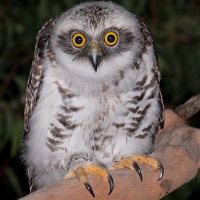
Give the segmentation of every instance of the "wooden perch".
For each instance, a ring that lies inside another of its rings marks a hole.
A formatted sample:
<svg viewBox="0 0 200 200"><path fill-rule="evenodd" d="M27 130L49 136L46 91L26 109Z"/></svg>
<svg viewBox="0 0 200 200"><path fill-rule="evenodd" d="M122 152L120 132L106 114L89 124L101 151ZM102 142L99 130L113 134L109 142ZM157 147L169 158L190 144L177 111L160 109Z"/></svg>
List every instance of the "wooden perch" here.
<svg viewBox="0 0 200 200"><path fill-rule="evenodd" d="M188 116L187 111L182 112L179 107L174 111L181 113L180 117L171 110L165 110L165 119L164 128L157 133L155 141L155 149L150 156L151 156L160 160L164 167L165 172L163 178L157 182L160 173L159 171L155 171L149 166L143 164L139 164L143 177L142 183L137 173L128 169L109 171L114 180L114 190L110 196L107 195L109 191L109 185L101 180L97 177L92 175L88 176L91 185L95 194L95 198L93 198L89 192L81 185L77 178L74 178L60 181L52 185L37 191L21 199L22 200L31 200L36 199L45 200L49 199L64 200L68 199L73 200L91 199L100 200L156 200L160 199L177 188L193 179L196 175L200 166L200 129L193 128L186 125L184 118L187 118L192 115L191 112ZM193 114L197 111L190 108L189 110L193 110ZM186 102L186 106L192 106ZM192 105L196 105L193 101Z"/></svg>
<svg viewBox="0 0 200 200"><path fill-rule="evenodd" d="M195 114L200 111L200 94L197 94L199 95L193 97L185 103L179 106L175 109L175 111L177 114L179 116L185 119L187 119L194 115Z"/></svg>

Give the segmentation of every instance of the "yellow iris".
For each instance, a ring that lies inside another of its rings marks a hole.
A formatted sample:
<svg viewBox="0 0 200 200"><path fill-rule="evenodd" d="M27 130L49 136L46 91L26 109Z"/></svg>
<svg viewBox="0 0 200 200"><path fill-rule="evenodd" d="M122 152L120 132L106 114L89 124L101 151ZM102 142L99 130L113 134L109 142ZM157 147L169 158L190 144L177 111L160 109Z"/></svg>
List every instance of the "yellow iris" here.
<svg viewBox="0 0 200 200"><path fill-rule="evenodd" d="M73 44L77 47L82 47L85 43L85 38L82 34L78 33L73 35L72 40Z"/></svg>
<svg viewBox="0 0 200 200"><path fill-rule="evenodd" d="M105 36L105 38L104 39L106 44L110 46L112 46L116 44L118 39L117 34L114 32L108 32Z"/></svg>

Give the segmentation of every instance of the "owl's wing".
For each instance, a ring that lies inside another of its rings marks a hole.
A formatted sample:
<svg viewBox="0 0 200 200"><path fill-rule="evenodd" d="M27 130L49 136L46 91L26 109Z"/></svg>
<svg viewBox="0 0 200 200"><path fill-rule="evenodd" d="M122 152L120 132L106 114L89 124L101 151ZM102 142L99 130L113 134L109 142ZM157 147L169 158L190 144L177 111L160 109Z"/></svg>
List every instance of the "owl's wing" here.
<svg viewBox="0 0 200 200"><path fill-rule="evenodd" d="M45 23L42 28L39 32L36 39L36 43L34 55L34 59L32 63L32 67L30 73L27 85L25 101L24 120L24 132L23 136L25 141L28 135L29 131L29 126L30 122L29 121L35 108L37 104L38 95L39 93L42 80L43 70L43 66L42 64L45 48L49 39L53 24L55 23L59 16L59 15L52 18ZM30 192L32 192L35 190L32 182L32 178L33 170L35 169L28 169L29 168L26 169L30 187Z"/></svg>
<svg viewBox="0 0 200 200"><path fill-rule="evenodd" d="M159 65L157 55L155 49L154 50L154 60L153 58L154 66L152 68L153 72L154 71L156 79L157 79L156 83L159 94L160 108L161 106L160 115L160 119L159 119L161 123L164 121L164 105L161 91L160 86L161 75L159 69ZM144 47L148 46L149 44L153 45L153 49L154 48L153 39L150 28L148 26L144 20L144 19L138 16L137 15L138 22L140 29L140 30L143 35L144 41L142 41ZM145 52L145 48L143 51Z"/></svg>
<svg viewBox="0 0 200 200"><path fill-rule="evenodd" d="M49 20L44 24L42 28L39 32L36 39L36 43L34 55L34 59L32 63L32 67L30 72L28 81L27 85L25 102L24 119L24 139L26 139L29 131L29 120L37 103L38 94L40 89L40 87L42 80L43 66L42 64L44 51L48 40L49 40L52 29L53 24L55 23L59 16L60 15L57 15Z"/></svg>
<svg viewBox="0 0 200 200"><path fill-rule="evenodd" d="M159 92L160 104L161 109L160 122L162 123L161 127L163 126L164 118L164 106L163 99L160 87L161 75L159 69L159 65L157 55L155 51L153 52L155 52L154 61L154 68L153 68L155 72L157 79L157 83L156 81L157 88Z"/></svg>

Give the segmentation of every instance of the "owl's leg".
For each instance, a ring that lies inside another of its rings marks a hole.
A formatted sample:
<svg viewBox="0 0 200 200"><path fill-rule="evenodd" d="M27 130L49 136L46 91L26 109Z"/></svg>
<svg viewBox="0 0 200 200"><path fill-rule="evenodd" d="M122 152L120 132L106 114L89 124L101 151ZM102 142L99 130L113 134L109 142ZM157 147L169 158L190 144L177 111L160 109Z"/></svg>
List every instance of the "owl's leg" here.
<svg viewBox="0 0 200 200"><path fill-rule="evenodd" d="M139 175L142 182L142 174L140 169L137 163L142 163L147 164L153 167L154 170L156 170L160 169L160 175L158 179L159 180L163 177L164 173L164 169L162 165L157 159L142 155L138 155L130 158L124 158L121 160L120 160L118 164L112 167L112 170L118 169L126 167L132 170L135 170Z"/></svg>
<svg viewBox="0 0 200 200"><path fill-rule="evenodd" d="M66 179L71 178L76 176L79 179L83 186L85 186L87 190L91 193L94 198L95 196L91 186L90 185L87 176L87 174L93 174L101 178L103 181L108 182L109 182L110 187L109 196L112 193L114 185L113 179L112 177L107 170L100 167L96 165L92 164L89 165L85 167L80 167L75 171L69 173L64 179Z"/></svg>

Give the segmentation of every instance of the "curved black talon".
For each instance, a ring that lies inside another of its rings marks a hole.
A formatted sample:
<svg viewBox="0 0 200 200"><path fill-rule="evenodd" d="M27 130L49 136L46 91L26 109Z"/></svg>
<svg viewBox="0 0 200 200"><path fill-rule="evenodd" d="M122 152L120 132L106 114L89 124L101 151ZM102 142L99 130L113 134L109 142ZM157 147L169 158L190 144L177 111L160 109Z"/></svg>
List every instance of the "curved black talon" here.
<svg viewBox="0 0 200 200"><path fill-rule="evenodd" d="M136 162L132 162L132 165L140 177L142 183L142 174L140 169Z"/></svg>
<svg viewBox="0 0 200 200"><path fill-rule="evenodd" d="M90 193L93 197L95 197L94 193L92 189L92 188L88 182L85 182L83 183L86 188Z"/></svg>
<svg viewBox="0 0 200 200"><path fill-rule="evenodd" d="M156 181L158 181L162 178L164 174L164 170L163 166L159 161L158 166L159 168L161 173L159 179Z"/></svg>
<svg viewBox="0 0 200 200"><path fill-rule="evenodd" d="M114 187L114 184L112 176L109 174L107 175L108 177L107 176L110 187L110 190L108 194L109 196L112 192Z"/></svg>

